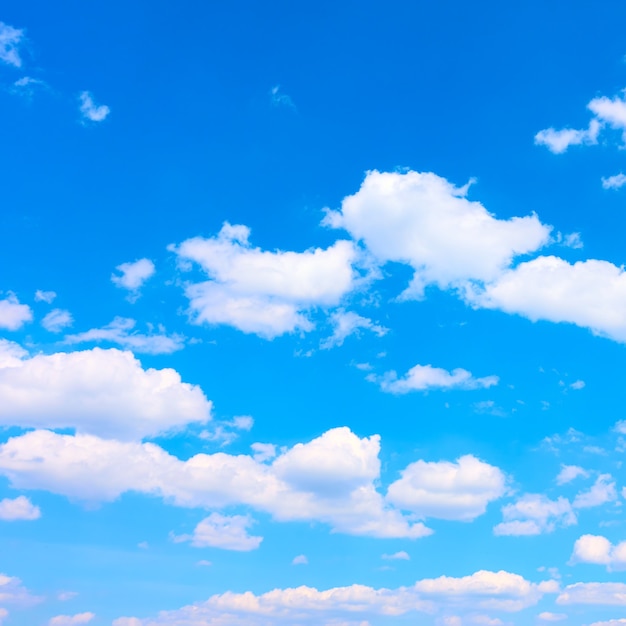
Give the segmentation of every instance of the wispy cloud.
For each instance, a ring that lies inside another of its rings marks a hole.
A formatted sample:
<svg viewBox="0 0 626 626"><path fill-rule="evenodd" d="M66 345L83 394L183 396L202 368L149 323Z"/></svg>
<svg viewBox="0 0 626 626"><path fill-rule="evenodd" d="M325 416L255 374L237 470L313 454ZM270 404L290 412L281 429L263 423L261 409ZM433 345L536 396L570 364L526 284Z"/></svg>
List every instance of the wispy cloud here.
<svg viewBox="0 0 626 626"><path fill-rule="evenodd" d="M17 68L22 67L22 60L20 56L19 46L24 42L24 31L13 27L3 22L0 22L0 61Z"/></svg>
<svg viewBox="0 0 626 626"><path fill-rule="evenodd" d="M100 104L96 104L91 93L88 91L84 91L79 95L80 105L80 111L84 120L88 120L94 122L102 122L107 118L110 112L110 108L106 105Z"/></svg>

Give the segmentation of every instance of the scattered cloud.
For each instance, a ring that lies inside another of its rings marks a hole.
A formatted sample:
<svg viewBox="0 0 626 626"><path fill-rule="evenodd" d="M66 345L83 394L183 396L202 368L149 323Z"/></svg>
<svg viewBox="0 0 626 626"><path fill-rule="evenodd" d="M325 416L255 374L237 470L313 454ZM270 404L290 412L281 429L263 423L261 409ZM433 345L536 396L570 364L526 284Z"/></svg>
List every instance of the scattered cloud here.
<svg viewBox="0 0 626 626"><path fill-rule="evenodd" d="M577 583L566 586L557 598L556 603L562 605L572 605L576 604L614 606L626 606L626 584L622 583L602 582L593 582L591 583Z"/></svg>
<svg viewBox="0 0 626 626"><path fill-rule="evenodd" d="M76 626L89 623L95 618L95 614L90 612L84 612L73 615L59 615L50 619L49 626Z"/></svg>
<svg viewBox="0 0 626 626"><path fill-rule="evenodd" d="M578 477L585 477L585 478L589 476L589 472L583 468L578 466L572 465L561 465L561 470L556 478L556 481L558 485L566 484L574 480Z"/></svg>
<svg viewBox="0 0 626 626"><path fill-rule="evenodd" d="M617 495L616 486L610 474L601 474L596 480L593 486L588 490L577 494L573 503L573 507L578 509L596 507L609 502L617 501Z"/></svg>
<svg viewBox="0 0 626 626"><path fill-rule="evenodd" d="M37 89L48 88L48 84L42 80L27 76L24 76L14 82L10 91L14 94L25 97L29 99L33 97L35 92Z"/></svg>
<svg viewBox="0 0 626 626"><path fill-rule="evenodd" d="M136 321L130 318L116 317L108 325L80 333L66 336L64 340L65 344L94 343L106 342L118 345L123 348L132 350L137 353L150 354L169 354L184 348L185 341L183 336L177 334L167 335L164 327L160 326L156 329L149 328L149 334L143 334L135 331Z"/></svg>
<svg viewBox="0 0 626 626"><path fill-rule="evenodd" d="M292 564L295 565L304 565L308 564L308 558L303 554L297 556L292 560Z"/></svg>
<svg viewBox="0 0 626 626"><path fill-rule="evenodd" d="M25 39L23 30L15 28L3 22L0 22L0 61L11 66L18 68L22 66L22 61L19 48Z"/></svg>
<svg viewBox="0 0 626 626"><path fill-rule="evenodd" d="M54 309L45 316L41 322L42 327L51 332L57 333L62 331L65 328L72 325L74 320L70 312L66 310L58 309Z"/></svg>
<svg viewBox="0 0 626 626"><path fill-rule="evenodd" d="M602 177L601 181L603 189L619 189L626 184L626 177L623 173L619 173L619 174L607 177Z"/></svg>
<svg viewBox="0 0 626 626"><path fill-rule="evenodd" d="M88 91L84 91L79 95L80 106L80 110L83 120L87 120L93 122L101 122L105 120L110 112L109 106L96 104L91 93Z"/></svg>
<svg viewBox="0 0 626 626"><path fill-rule="evenodd" d="M483 514L489 503L503 496L506 490L506 477L500 469L482 461L471 455L461 456L456 462L441 461L437 462L428 462L421 460L410 464L401 474L401 478L390 485L387 494L387 499L396 506L410 511L420 518L428 517L451 520L470 521Z"/></svg>
<svg viewBox="0 0 626 626"><path fill-rule="evenodd" d="M502 512L504 521L494 527L494 535L520 536L537 535L554 531L557 526L569 526L577 523L577 519L570 503L566 498L560 497L556 500L552 500L541 494L525 494L514 503L504 506Z"/></svg>
<svg viewBox="0 0 626 626"><path fill-rule="evenodd" d="M52 291L47 291L37 290L35 293L35 301L40 302L45 302L51 304L56 297L57 296L56 292Z"/></svg>
<svg viewBox="0 0 626 626"><path fill-rule="evenodd" d="M605 565L609 571L622 570L626 569L626 541L613 545L605 536L587 534L582 536L575 542L572 556L570 560L571 564L578 563L588 563Z"/></svg>
<svg viewBox="0 0 626 626"><path fill-rule="evenodd" d="M182 382L179 373L172 369L143 369L139 361L129 351L95 349L66 353L17 358L4 365L0 357L0 425L17 426L24 428L74 428L78 432L126 439L138 439L159 434L193 423L205 423L210 419L211 405L199 387Z"/></svg>
<svg viewBox="0 0 626 626"><path fill-rule="evenodd" d="M271 102L273 106L278 107L286 107L295 110L296 108L295 104L290 96L282 91L280 85L276 85L271 88L270 93Z"/></svg>
<svg viewBox="0 0 626 626"><path fill-rule="evenodd" d="M537 616L539 620L550 622L555 622L564 620L568 617L566 614L549 612L542 612Z"/></svg>
<svg viewBox="0 0 626 626"><path fill-rule="evenodd" d="M6 498L0 501L0 520L5 521L11 521L26 520L31 521L41 518L41 510L36 506L25 496L20 496L13 499Z"/></svg>
<svg viewBox="0 0 626 626"><path fill-rule="evenodd" d="M178 542L189 541L192 546L200 548L211 547L236 551L249 551L257 549L263 540L261 536L252 536L248 534L248 528L255 522L248 516L237 515L231 516L225 516L218 513L212 513L197 525L192 535L175 536L174 540Z"/></svg>
<svg viewBox="0 0 626 626"><path fill-rule="evenodd" d="M391 554L383 554L381 558L384 560L410 560L410 555L405 551L401 551Z"/></svg>
<svg viewBox="0 0 626 626"><path fill-rule="evenodd" d="M137 300L139 296L139 291L146 281L154 275L156 271L154 263L146 257L132 262L122 263L115 268L120 274L111 274L111 281L117 286L131 292L128 299L132 302Z"/></svg>
<svg viewBox="0 0 626 626"><path fill-rule="evenodd" d="M335 327L332 335L321 342L320 347L324 349L341 346L346 338L354 334L358 334L360 330L368 330L380 337L384 336L388 332L387 328L375 323L370 319L359 315L353 312L340 309L330 314L330 323Z"/></svg>
<svg viewBox="0 0 626 626"><path fill-rule="evenodd" d="M583 389L586 385L585 381L581 380L576 380L576 381L570 384L570 388L574 390L578 390Z"/></svg>
<svg viewBox="0 0 626 626"><path fill-rule="evenodd" d="M401 394L413 391L427 391L433 389L443 390L454 389L463 389L467 390L488 388L498 384L499 378L493 375L481 378L474 378L471 372L461 368L456 368L450 372L444 369L435 367L428 365L417 365L411 368L402 378L398 378L397 373L393 371L387 372L381 377L369 375L368 380L379 383L381 390L388 393Z"/></svg>
<svg viewBox="0 0 626 626"><path fill-rule="evenodd" d="M540 131L536 134L534 139L536 145L545 145L552 153L557 154L564 153L571 145L593 145L597 144L598 135L601 129L601 125L598 120L592 119L587 129L572 129L568 128L559 130L552 128L545 129Z"/></svg>
<svg viewBox="0 0 626 626"><path fill-rule="evenodd" d="M225 223L216 237L206 239L199 237L187 240L177 246L172 245L167 248L176 253L181 261L192 261L198 264L209 277L208 281L187 284L185 292L190 302L191 317L195 323L227 324L247 333L253 333L268 339L290 332L311 330L313 325L306 313L316 307L331 307L339 305L343 297L359 285L359 276L353 265L357 260L357 249L350 241L339 241L325 250L319 248L302 252L264 251L249 244L250 230L245 226Z"/></svg>
<svg viewBox="0 0 626 626"><path fill-rule="evenodd" d="M266 443L260 443L256 442L258 443L254 443L250 446L253 452L253 456L254 460L260 463L270 460L276 457L277 452L275 445Z"/></svg>
<svg viewBox="0 0 626 626"><path fill-rule="evenodd" d="M30 322L33 318L32 312L29 306L24 304L20 304L17 298L13 293L9 293L6 298L0 301L0 329L4 329L14 331L22 327L26 322Z"/></svg>
<svg viewBox="0 0 626 626"><path fill-rule="evenodd" d="M68 601L73 599L79 595L77 592L71 591L64 591L57 594L57 599L60 601L64 601L62 602Z"/></svg>

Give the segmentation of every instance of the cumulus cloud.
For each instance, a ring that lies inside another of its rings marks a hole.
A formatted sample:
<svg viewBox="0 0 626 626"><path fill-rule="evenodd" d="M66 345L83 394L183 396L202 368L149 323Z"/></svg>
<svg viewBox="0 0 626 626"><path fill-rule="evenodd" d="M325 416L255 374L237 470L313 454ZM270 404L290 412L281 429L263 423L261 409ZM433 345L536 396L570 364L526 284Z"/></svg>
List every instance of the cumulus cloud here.
<svg viewBox="0 0 626 626"><path fill-rule="evenodd" d="M22 584L21 580L16 577L12 577L0 572L0 603L19 606L30 606L40 601L40 598L32 595Z"/></svg>
<svg viewBox="0 0 626 626"><path fill-rule="evenodd" d="M327 349L342 345L345 339L351 335L358 333L361 330L367 330L382 338L389 330L381 325L375 323L370 319L359 315L353 312L341 309L330 314L330 321L334 328L333 334L322 342L320 348Z"/></svg>
<svg viewBox="0 0 626 626"><path fill-rule="evenodd" d="M384 560L410 560L410 558L409 554L405 551L401 551L391 554L383 554L381 558Z"/></svg>
<svg viewBox="0 0 626 626"><path fill-rule="evenodd" d="M466 281L489 281L495 279L511 262L516 256L533 252L548 242L551 228L543 225L535 215L502 220L495 218L481 203L467 200L468 185L459 188L436 174L411 171L404 173L385 173L369 171L357 194L344 198L340 211L328 211L323 223L329 227L346 229L356 241L362 241L380 264L392 261L408 264L414 269L414 275L409 286L403 294L404 298L422 298L426 286L433 284L443 289L450 287L462 287Z"/></svg>
<svg viewBox="0 0 626 626"><path fill-rule="evenodd" d="M295 565L304 565L308 564L308 558L303 554L297 556L292 560L292 564Z"/></svg>
<svg viewBox="0 0 626 626"><path fill-rule="evenodd" d="M565 152L569 146L582 144L591 145L597 144L598 135L601 129L601 125L598 120L592 119L587 129L572 129L568 128L559 130L552 128L545 129L540 131L536 134L534 139L536 145L545 145L553 154L560 154Z"/></svg>
<svg viewBox="0 0 626 626"><path fill-rule="evenodd" d="M596 582L590 583L576 583L565 587L556 600L557 604L564 605L580 604L591 605L620 606L626 606L626 584L606 582L602 583Z"/></svg>
<svg viewBox="0 0 626 626"><path fill-rule="evenodd" d="M108 324L101 328L90 329L84 332L66 336L64 342L68 344L99 342L112 343L133 351L137 353L150 354L169 354L182 349L185 345L184 336L177 334L167 335L164 327L160 326L156 329L151 328L147 335L134 330L137 322L131 318L116 317Z"/></svg>
<svg viewBox="0 0 626 626"><path fill-rule="evenodd" d="M525 494L514 503L504 506L502 512L504 521L494 527L494 535L537 535L551 532L558 526L569 526L577 523L577 519L570 503L566 498L560 497L556 500L552 500L541 494Z"/></svg>
<svg viewBox="0 0 626 626"><path fill-rule="evenodd" d="M22 66L22 61L19 48L25 39L23 30L15 28L3 22L0 22L0 61L11 66L18 68Z"/></svg>
<svg viewBox="0 0 626 626"><path fill-rule="evenodd" d="M588 477L589 473L581 467L573 465L561 465L561 470L557 476L556 479L557 484L560 485L566 484L573 481L578 477Z"/></svg>
<svg viewBox="0 0 626 626"><path fill-rule="evenodd" d="M597 535L586 534L582 536L575 542L573 552L571 559L571 563L588 563L605 565L609 571L620 570L626 569L626 540L614 545L605 537Z"/></svg>
<svg viewBox="0 0 626 626"><path fill-rule="evenodd" d="M90 612L85 612L73 615L60 615L53 617L49 620L49 626L76 626L89 623L95 618L95 614Z"/></svg>
<svg viewBox="0 0 626 626"><path fill-rule="evenodd" d="M24 304L20 304L15 294L9 293L7 297L0 301L0 328L6 329L12 331L17 330L27 322L31 321L33 317L32 312L29 306Z"/></svg>
<svg viewBox="0 0 626 626"><path fill-rule="evenodd" d="M462 389L466 390L488 388L498 384L499 378L493 375L480 378L473 377L472 373L462 368L456 368L450 372L444 369L429 365L417 365L412 368L400 379L395 371L387 372L381 377L370 375L366 378L373 382L378 382L382 391L397 394L407 393L413 391L427 391L433 389L445 390L454 389Z"/></svg>
<svg viewBox="0 0 626 626"><path fill-rule="evenodd" d="M31 521L41 518L41 510L36 506L25 496L20 496L13 499L6 498L0 501L0 520L5 521L9 521L26 520Z"/></svg>
<svg viewBox="0 0 626 626"><path fill-rule="evenodd" d="M335 531L347 534L394 538L420 538L433 532L422 524L408 519L386 502L376 488L380 470L378 435L361 439L346 428L337 428L305 444L298 444L284 452L271 464L260 463L250 456L221 453L196 455L183 462L154 444L112 441L88 435L63 435L47 431L34 431L12 438L0 446L0 473L8 477L13 487L23 489L43 489L75 499L89 502L110 501L129 491L160 496L167 502L181 507L222 508L228 506L245 505L270 514L278 521L319 521L330 525Z"/></svg>
<svg viewBox="0 0 626 626"><path fill-rule="evenodd" d="M626 184L626 177L623 173L619 173L619 174L607 177L602 177L601 181L603 189L619 189Z"/></svg>
<svg viewBox="0 0 626 626"><path fill-rule="evenodd" d="M58 309L54 309L45 316L41 322L41 326L50 332L59 333L65 328L72 325L74 320L70 312L66 310Z"/></svg>
<svg viewBox="0 0 626 626"><path fill-rule="evenodd" d="M589 490L578 493L575 498L573 504L574 508L589 508L599 506L603 504L617 500L617 495L616 486L610 474L601 474L596 480L594 484Z"/></svg>
<svg viewBox="0 0 626 626"><path fill-rule="evenodd" d="M37 290L35 293L35 298L34 298L36 302L44 302L48 304L51 304L57 296L56 292L52 291L47 291Z"/></svg>
<svg viewBox="0 0 626 626"><path fill-rule="evenodd" d="M217 513L212 513L197 525L192 535L182 535L174 538L175 542L189 541L193 546L198 548L211 547L236 551L250 551L258 548L263 540L261 536L252 536L248 534L248 529L254 522L251 517L242 515L226 516Z"/></svg>
<svg viewBox="0 0 626 626"><path fill-rule="evenodd" d="M250 230L245 226L225 223L216 237L206 238L197 237L167 248L176 253L181 261L191 261L199 265L209 277L207 281L188 284L185 291L188 298L193 319L196 323L221 324L229 325L247 333L253 333L268 339L290 332L311 330L314 326L306 314L315 307L333 307L339 305L343 297L359 285L359 275L353 267L357 260L357 248L349 241L338 241L327 249L312 249L304 252L278 251L266 251L252 247L249 241Z"/></svg>
<svg viewBox="0 0 626 626"><path fill-rule="evenodd" d="M362 585L354 585L323 590L305 586L288 589L278 589L258 595L251 592L239 593L228 592L212 596L208 600L173 611L162 611L156 619L123 618L114 622L114 626L181 626L194 623L210 626L272 626L276 624L327 625L363 626L370 623L367 619L408 615L416 612L432 614L449 607L466 607L476 610L498 610L508 612L516 612L537 604L545 594L558 591L554 581L532 583L515 573L480 571L462 578L445 577L419 580L412 586L393 589L377 589ZM476 623L493 623L482 620Z"/></svg>
<svg viewBox="0 0 626 626"><path fill-rule="evenodd" d="M446 461L434 462L418 461L410 464L401 474L401 478L390 485L387 494L387 499L396 506L412 512L421 518L429 517L452 520L471 521L485 512L488 504L504 495L506 488L506 477L500 469L482 461L471 455L461 456L455 463Z"/></svg>
<svg viewBox="0 0 626 626"><path fill-rule="evenodd" d="M134 302L139 296L139 291L146 281L154 275L156 271L154 263L146 257L132 262L122 263L115 268L120 274L111 274L111 281L116 285L131 292L129 299Z"/></svg>
<svg viewBox="0 0 626 626"><path fill-rule="evenodd" d="M182 382L179 373L172 369L143 369L139 361L129 352L123 352L116 349L104 350L95 348L91 350L35 356L27 359L23 353L5 360L0 349L0 425L42 428L74 428L78 432L125 439L138 439L159 434L193 423L206 423L210 418L211 405L199 387Z"/></svg>
<svg viewBox="0 0 626 626"><path fill-rule="evenodd" d="M94 100L92 94L88 91L84 91L79 95L80 107L79 107L83 120L94 122L103 122L110 113L110 108L105 105L98 105Z"/></svg>

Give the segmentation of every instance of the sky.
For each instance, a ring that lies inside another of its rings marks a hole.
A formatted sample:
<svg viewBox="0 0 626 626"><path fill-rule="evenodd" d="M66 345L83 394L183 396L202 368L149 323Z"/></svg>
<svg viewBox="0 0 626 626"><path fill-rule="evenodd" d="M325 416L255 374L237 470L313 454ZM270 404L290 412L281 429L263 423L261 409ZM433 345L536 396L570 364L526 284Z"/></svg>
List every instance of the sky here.
<svg viewBox="0 0 626 626"><path fill-rule="evenodd" d="M551 624L609 626L626 625L626 470L626 278L623 234L626 227L626 6L619 2L417 2L236 0L228 3L154 0L98 3L7 0L0 11L0 620L2 626L530 626Z"/></svg>

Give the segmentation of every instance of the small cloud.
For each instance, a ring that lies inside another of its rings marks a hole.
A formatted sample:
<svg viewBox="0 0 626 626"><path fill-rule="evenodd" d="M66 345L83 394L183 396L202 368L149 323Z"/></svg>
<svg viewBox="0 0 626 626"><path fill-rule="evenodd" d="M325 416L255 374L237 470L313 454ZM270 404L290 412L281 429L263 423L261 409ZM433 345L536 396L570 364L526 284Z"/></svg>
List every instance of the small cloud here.
<svg viewBox="0 0 626 626"><path fill-rule="evenodd" d="M537 616L539 620L550 622L555 622L564 620L568 617L566 614L547 612L542 612Z"/></svg>
<svg viewBox="0 0 626 626"><path fill-rule="evenodd" d="M308 564L308 560L306 556L304 554L296 556L292 561L292 565L304 565Z"/></svg>
<svg viewBox="0 0 626 626"><path fill-rule="evenodd" d="M189 541L192 546L200 548L211 547L236 551L249 551L258 549L264 537L248 535L247 529L254 523L253 519L246 515L225 516L218 513L212 513L197 525L192 535L173 536L173 540L177 543Z"/></svg>
<svg viewBox="0 0 626 626"><path fill-rule="evenodd" d="M212 566L212 562L207 560L203 560L196 561L196 565L202 567L208 567Z"/></svg>
<svg viewBox="0 0 626 626"><path fill-rule="evenodd" d="M562 465L561 470L556 479L557 484L560 485L566 484L574 480L579 476L584 477L588 477L589 473L581 467L572 465Z"/></svg>
<svg viewBox="0 0 626 626"><path fill-rule="evenodd" d="M10 90L13 94L22 96L28 98L32 98L36 89L48 88L48 84L42 80L27 76L24 76L14 82Z"/></svg>
<svg viewBox="0 0 626 626"><path fill-rule="evenodd" d="M73 324L73 318L69 311L60 309L54 309L45 316L41 322L42 327L51 332L56 333Z"/></svg>
<svg viewBox="0 0 626 626"><path fill-rule="evenodd" d="M571 384L570 383L570 388L574 390L578 390L583 389L586 385L586 383L582 380L578 380Z"/></svg>
<svg viewBox="0 0 626 626"><path fill-rule="evenodd" d="M29 306L20 303L15 294L9 292L6 298L0 301L0 327L12 331L17 330L25 323L31 321L33 317L32 312Z"/></svg>
<svg viewBox="0 0 626 626"><path fill-rule="evenodd" d="M354 334L358 334L362 330L368 330L380 337L384 336L388 331L388 329L375 323L370 319L359 315L353 312L340 309L332 314L330 317L331 324L335 327L332 336L322 341L320 345L320 349L329 349L337 346L341 346L346 338Z"/></svg>
<svg viewBox="0 0 626 626"><path fill-rule="evenodd" d="M608 177L602 177L601 181L603 189L618 189L626 184L626 177L623 173L619 173L619 174Z"/></svg>
<svg viewBox="0 0 626 626"><path fill-rule="evenodd" d="M602 125L597 120L592 119L587 129L573 129L569 128L558 130L554 129L553 127L539 131L534 138L535 145L545 145L552 153L557 154L563 153L572 145L579 145L583 144L590 145L597 144L597 138Z"/></svg>
<svg viewBox="0 0 626 626"><path fill-rule="evenodd" d="M273 459L277 454L275 445L271 444L263 443L254 443L250 446L254 453L253 457L255 461L260 462L264 462Z"/></svg>
<svg viewBox="0 0 626 626"><path fill-rule="evenodd" d="M407 552L403 551L401 551L391 554L383 554L381 558L384 560L410 560L410 556Z"/></svg>
<svg viewBox="0 0 626 626"><path fill-rule="evenodd" d="M100 122L106 119L110 112L110 108L105 105L97 105L94 100L92 94L88 91L84 91L79 95L80 105L80 111L84 120L88 120L94 122Z"/></svg>
<svg viewBox="0 0 626 626"><path fill-rule="evenodd" d="M120 272L120 275L114 274L111 275L111 280L116 286L130 291L129 301L133 302L137 300L139 296L139 290L147 280L155 274L155 267L153 262L145 257L136 261L132 262L123 263L117 266L116 270Z"/></svg>
<svg viewBox="0 0 626 626"><path fill-rule="evenodd" d="M5 521L32 521L41 518L41 512L39 508L31 503L31 502L26 496L20 496L14 499L10 499L6 498L0 501L0 520Z"/></svg>
<svg viewBox="0 0 626 626"><path fill-rule="evenodd" d="M570 248L575 249L580 249L584 247L580 233L576 232L571 232L573 233L566 234L563 239L563 245Z"/></svg>
<svg viewBox="0 0 626 626"><path fill-rule="evenodd" d="M64 602L73 599L79 595L78 592L72 591L62 591L64 592L59 592L57 595L57 599Z"/></svg>
<svg viewBox="0 0 626 626"><path fill-rule="evenodd" d="M232 421L232 425L235 429L239 430L250 431L254 424L254 419L250 416L235 416Z"/></svg>
<svg viewBox="0 0 626 626"><path fill-rule="evenodd" d="M290 96L282 92L280 85L276 85L271 88L270 92L271 102L273 106L279 107L286 107L295 110L296 108L295 104Z"/></svg>
<svg viewBox="0 0 626 626"><path fill-rule="evenodd" d="M35 301L40 302L45 302L51 304L56 297L57 296L56 292L52 291L47 291L37 290L35 293Z"/></svg>
<svg viewBox="0 0 626 626"><path fill-rule="evenodd" d="M95 614L90 612L86 612L73 615L61 615L51 618L49 622L49 626L76 626L86 624L94 620Z"/></svg>
<svg viewBox="0 0 626 626"><path fill-rule="evenodd" d="M13 27L3 22L0 22L0 61L18 68L22 66L22 60L19 51L19 46L24 42L24 31Z"/></svg>

